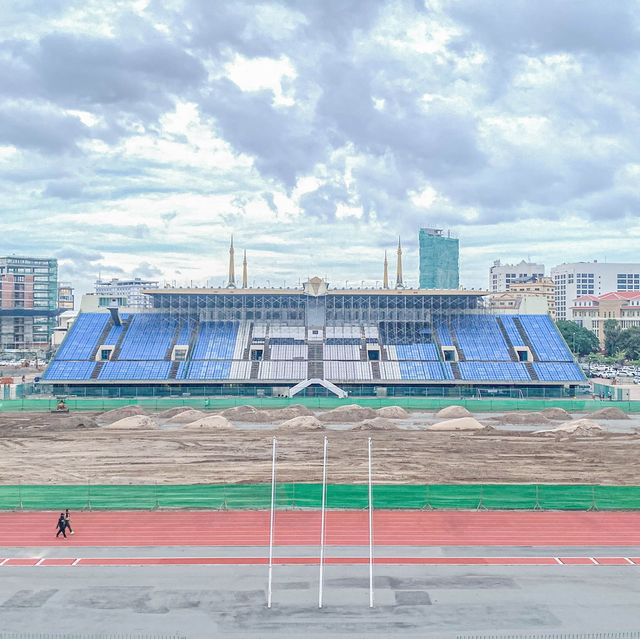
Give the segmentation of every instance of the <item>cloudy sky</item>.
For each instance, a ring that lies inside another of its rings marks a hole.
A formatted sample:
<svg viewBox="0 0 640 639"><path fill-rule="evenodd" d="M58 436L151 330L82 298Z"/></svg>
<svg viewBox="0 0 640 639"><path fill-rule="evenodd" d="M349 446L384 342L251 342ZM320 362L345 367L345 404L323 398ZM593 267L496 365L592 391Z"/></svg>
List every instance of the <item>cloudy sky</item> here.
<svg viewBox="0 0 640 639"><path fill-rule="evenodd" d="M550 264L578 260L638 261L640 257L640 68L639 1L616 0L286 0L270 2L196 0L5 0L0 7L0 253L54 255L60 260L62 277L88 291L95 276L148 276L182 284L220 284L225 278L228 236L234 232L237 247L249 251L250 283L280 285L319 273L338 285L375 285L381 278L383 253L403 237L408 283L417 283L417 236L420 225L450 228L460 237L462 281L467 287L486 287L488 267L495 258L510 261L529 257Z"/></svg>

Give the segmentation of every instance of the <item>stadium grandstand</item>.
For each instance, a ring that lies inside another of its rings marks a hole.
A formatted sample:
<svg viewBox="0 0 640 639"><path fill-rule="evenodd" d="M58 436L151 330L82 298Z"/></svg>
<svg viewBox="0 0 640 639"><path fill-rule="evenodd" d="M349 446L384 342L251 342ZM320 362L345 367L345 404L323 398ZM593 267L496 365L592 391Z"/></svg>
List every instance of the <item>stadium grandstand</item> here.
<svg viewBox="0 0 640 639"><path fill-rule="evenodd" d="M101 312L80 314L39 382L56 394L113 395L250 395L283 396L324 394L378 396L397 395L478 394L508 389L523 396L571 396L584 380L583 374L549 316L491 315L485 308L483 291L407 289L335 289L319 278L311 278L299 288L281 289L249 288L245 285L236 288L230 268L230 287L214 289L170 288L149 290L153 308L128 314L113 306Z"/></svg>

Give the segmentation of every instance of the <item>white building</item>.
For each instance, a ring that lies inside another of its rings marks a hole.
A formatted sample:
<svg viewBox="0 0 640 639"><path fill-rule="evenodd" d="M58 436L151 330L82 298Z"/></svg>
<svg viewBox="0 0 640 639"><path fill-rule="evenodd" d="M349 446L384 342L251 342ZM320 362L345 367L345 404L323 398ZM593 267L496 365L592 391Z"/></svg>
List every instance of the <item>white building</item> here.
<svg viewBox="0 0 640 639"><path fill-rule="evenodd" d="M592 262L585 262L562 264L551 269L551 276L555 284L556 313L558 321L571 319L571 308L575 299L584 296L600 296L606 293L626 291L640 291L640 263L603 263L596 261Z"/></svg>
<svg viewBox="0 0 640 639"><path fill-rule="evenodd" d="M550 313L548 301L546 297L542 295L537 295L519 292L507 291L492 293L487 296L488 307L495 313L500 314L511 314L523 315L527 314L544 315Z"/></svg>
<svg viewBox="0 0 640 639"><path fill-rule="evenodd" d="M545 265L522 261L518 264L501 264L501 260L496 260L490 268L489 277L489 290L492 292L502 292L507 290L512 283L523 280L534 278L538 279L544 277Z"/></svg>
<svg viewBox="0 0 640 639"><path fill-rule="evenodd" d="M151 308L151 299L142 292L149 289L155 289L159 288L159 281L144 280L140 278L122 280L115 278L109 281L98 280L95 284L95 290L98 307L108 307L109 305L116 304L121 307L127 307L133 309Z"/></svg>

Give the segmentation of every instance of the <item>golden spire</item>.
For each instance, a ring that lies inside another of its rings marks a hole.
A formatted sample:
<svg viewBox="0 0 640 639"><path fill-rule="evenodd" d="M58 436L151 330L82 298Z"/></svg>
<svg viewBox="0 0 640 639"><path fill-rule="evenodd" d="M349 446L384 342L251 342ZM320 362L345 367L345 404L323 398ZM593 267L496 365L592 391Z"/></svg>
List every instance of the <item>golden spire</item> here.
<svg viewBox="0 0 640 639"><path fill-rule="evenodd" d="M383 288L385 289L389 289L388 266L387 252L385 249L384 256L384 260L383 281Z"/></svg>
<svg viewBox="0 0 640 639"><path fill-rule="evenodd" d="M243 259L243 263L242 284L242 288L247 290L248 286L248 281L247 262L246 249L244 250Z"/></svg>
<svg viewBox="0 0 640 639"><path fill-rule="evenodd" d="M397 257L397 269L396 288L400 289L404 287L403 281L402 260L402 250L400 236L398 240Z"/></svg>
<svg viewBox="0 0 640 639"><path fill-rule="evenodd" d="M227 288L236 288L235 279L235 265L234 254L233 235L231 235L231 239L229 251L229 258L228 281Z"/></svg>

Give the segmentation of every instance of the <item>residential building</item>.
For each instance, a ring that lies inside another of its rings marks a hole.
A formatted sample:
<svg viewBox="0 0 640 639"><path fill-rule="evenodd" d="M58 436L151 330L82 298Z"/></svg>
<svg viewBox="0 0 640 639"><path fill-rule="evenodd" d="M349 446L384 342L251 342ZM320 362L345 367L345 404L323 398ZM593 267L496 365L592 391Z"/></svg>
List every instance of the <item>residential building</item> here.
<svg viewBox="0 0 640 639"><path fill-rule="evenodd" d="M56 316L58 312L58 265L56 259L27 257L23 256L0 256L0 350L44 350L48 349L52 332L56 324Z"/></svg>
<svg viewBox="0 0 640 639"><path fill-rule="evenodd" d="M459 240L453 237L448 230L445 236L442 229L421 228L419 232L419 284L421 289L459 289Z"/></svg>
<svg viewBox="0 0 640 639"><path fill-rule="evenodd" d="M74 310L75 303L74 290L70 283L59 283L58 290L58 308L65 310Z"/></svg>
<svg viewBox="0 0 640 639"><path fill-rule="evenodd" d="M510 290L506 291L491 293L487 296L488 307L495 314L520 315L542 315L549 314L549 309L548 300L546 296L538 294L531 294L524 292L514 292Z"/></svg>
<svg viewBox="0 0 640 639"><path fill-rule="evenodd" d="M575 299L586 296L600 296L609 292L640 291L640 263L603 263L595 261L564 264L555 267L550 271L556 287L555 294L557 320L571 319L571 308Z"/></svg>
<svg viewBox="0 0 640 639"><path fill-rule="evenodd" d="M586 295L578 297L574 300L571 309L570 319L598 335L600 347L604 348L605 342L604 325L605 321L611 319L616 320L623 329L634 327L640 327L640 290L612 292L601 295Z"/></svg>
<svg viewBox="0 0 640 639"><path fill-rule="evenodd" d="M553 280L549 277L535 276L512 282L509 286L509 291L515 295L532 296L539 296L544 297L547 301L548 312L552 319L556 319L555 304L555 285Z"/></svg>
<svg viewBox="0 0 640 639"><path fill-rule="evenodd" d="M78 311L72 310L65 310L57 317L57 324L53 331L51 341L51 345L55 350L60 345L73 324L79 313Z"/></svg>
<svg viewBox="0 0 640 639"><path fill-rule="evenodd" d="M123 307L127 307L131 309L139 309L152 308L151 299L143 293L146 290L159 288L159 281L144 280L140 278L126 279L121 280L116 277L108 281L98 280L95 285L95 291L98 299L97 303L99 307L107 307L113 304Z"/></svg>
<svg viewBox="0 0 640 639"><path fill-rule="evenodd" d="M496 260L490 268L489 275L489 291L494 292L507 291L512 283L525 280L532 278L540 278L544 277L545 269L545 265L536 263L523 261L517 264L502 264L500 260Z"/></svg>

